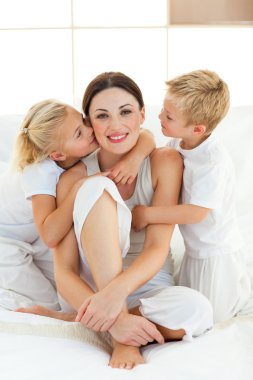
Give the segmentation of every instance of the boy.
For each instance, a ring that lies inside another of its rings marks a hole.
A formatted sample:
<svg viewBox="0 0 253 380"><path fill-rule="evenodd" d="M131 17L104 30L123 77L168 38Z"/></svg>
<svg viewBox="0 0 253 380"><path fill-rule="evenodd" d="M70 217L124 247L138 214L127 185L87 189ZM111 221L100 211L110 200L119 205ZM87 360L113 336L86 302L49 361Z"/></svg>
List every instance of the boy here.
<svg viewBox="0 0 253 380"><path fill-rule="evenodd" d="M166 83L168 87L164 102L164 106L159 116L163 134L172 138L168 145L178 150L184 159L184 169L181 199L181 204L170 207L153 207L137 206L133 211L133 227L137 230L144 228L147 224L160 223L178 224L185 243L185 253L179 273L178 285L187 286L200 291L210 300L213 306L215 322L231 318L241 310L250 296L250 281L245 269L241 250L243 243L237 224L235 214L235 183L233 167L231 160L223 145L219 142L213 131L226 114L229 107L229 91L227 85L216 73L206 70L198 70L178 77Z"/></svg>

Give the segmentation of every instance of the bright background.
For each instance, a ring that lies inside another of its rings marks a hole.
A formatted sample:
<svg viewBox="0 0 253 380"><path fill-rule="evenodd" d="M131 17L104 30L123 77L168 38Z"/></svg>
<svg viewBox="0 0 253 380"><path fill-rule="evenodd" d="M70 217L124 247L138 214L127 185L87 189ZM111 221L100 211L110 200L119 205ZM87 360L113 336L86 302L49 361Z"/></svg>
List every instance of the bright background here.
<svg viewBox="0 0 253 380"><path fill-rule="evenodd" d="M0 114L17 113L25 113L32 104L45 98L56 98L77 105L82 97L85 87L92 78L103 71L122 71L137 81L141 88L147 105L157 105L162 103L165 86L164 81L184 72L196 69L208 69L216 71L226 80L230 88L232 106L253 104L253 55L252 51L253 27L250 23L213 23L204 25L198 24L175 24L170 16L172 0L15 0L0 0L0 45L1 49L0 68ZM201 4L213 4L213 0L202 0ZM225 0L219 0L216 7L223 4Z"/></svg>

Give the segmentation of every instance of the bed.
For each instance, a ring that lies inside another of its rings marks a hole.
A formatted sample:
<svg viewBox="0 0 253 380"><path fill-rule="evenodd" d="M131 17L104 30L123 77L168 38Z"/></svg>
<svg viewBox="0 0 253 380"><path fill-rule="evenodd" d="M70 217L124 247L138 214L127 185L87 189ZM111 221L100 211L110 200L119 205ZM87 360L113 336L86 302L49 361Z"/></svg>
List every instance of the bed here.
<svg viewBox="0 0 253 380"><path fill-rule="evenodd" d="M143 379L147 380L157 378L161 380L169 379L178 380L238 379L253 380L253 295L242 313L232 319L215 325L213 329L206 334L190 342L184 341L167 343L163 345L153 344L142 349L146 363L131 370L110 369L107 365L109 356L110 344L107 333L98 335L76 323L65 322L41 316L18 313L0 308L0 380L9 380L52 379L56 378L77 380L108 379ZM216 133L220 135L231 154L234 161L238 180L237 195L237 207L239 222L245 241L245 256L247 267L253 284L253 177L252 173L253 153L252 145L253 137L253 106L245 106L231 109ZM10 153L17 130L23 115L1 115L0 120L0 173L4 170L10 157ZM160 108L151 105L147 110L146 127L152 130L156 137L158 146L164 145L166 140L161 134L157 117ZM177 271L183 252L183 243L178 229L175 230L171 246L175 263L175 272Z"/></svg>

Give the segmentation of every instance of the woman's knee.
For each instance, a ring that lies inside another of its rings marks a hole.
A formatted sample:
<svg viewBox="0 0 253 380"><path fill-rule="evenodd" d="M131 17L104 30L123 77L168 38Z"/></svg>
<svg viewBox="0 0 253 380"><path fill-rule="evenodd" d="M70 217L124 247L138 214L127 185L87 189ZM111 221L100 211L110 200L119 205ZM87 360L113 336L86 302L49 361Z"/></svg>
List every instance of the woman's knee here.
<svg viewBox="0 0 253 380"><path fill-rule="evenodd" d="M198 336L213 326L213 312L212 307L207 298L200 293L192 289L179 286L174 286L161 289L153 296L149 298L144 298L140 300L141 302L140 310L143 315L150 320L160 325L172 330L184 329L189 336Z"/></svg>
<svg viewBox="0 0 253 380"><path fill-rule="evenodd" d="M213 314L213 309L211 304L209 300L204 295L197 291L193 289L185 287L178 287L182 288L183 294L182 305L184 314L186 318L192 326L192 335L197 336L212 328L214 323Z"/></svg>

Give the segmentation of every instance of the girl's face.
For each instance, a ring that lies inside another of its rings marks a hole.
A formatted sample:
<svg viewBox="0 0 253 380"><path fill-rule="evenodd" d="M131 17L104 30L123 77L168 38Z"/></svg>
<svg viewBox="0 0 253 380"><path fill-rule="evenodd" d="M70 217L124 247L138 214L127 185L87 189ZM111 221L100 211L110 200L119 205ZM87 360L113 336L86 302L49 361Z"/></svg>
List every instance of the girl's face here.
<svg viewBox="0 0 253 380"><path fill-rule="evenodd" d="M61 134L60 138L63 143L62 149L67 158L80 158L85 156L91 153L98 148L98 145L92 128L85 125L82 115L72 107L67 107L67 116L61 128Z"/></svg>
<svg viewBox="0 0 253 380"><path fill-rule="evenodd" d="M144 108L140 110L139 104L134 96L121 88L114 87L102 91L96 95L95 95L90 104L89 115L91 123L93 127L96 138L101 148L114 154L123 154L131 150L138 140L140 129L140 125L144 122L145 116Z"/></svg>

